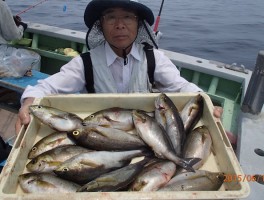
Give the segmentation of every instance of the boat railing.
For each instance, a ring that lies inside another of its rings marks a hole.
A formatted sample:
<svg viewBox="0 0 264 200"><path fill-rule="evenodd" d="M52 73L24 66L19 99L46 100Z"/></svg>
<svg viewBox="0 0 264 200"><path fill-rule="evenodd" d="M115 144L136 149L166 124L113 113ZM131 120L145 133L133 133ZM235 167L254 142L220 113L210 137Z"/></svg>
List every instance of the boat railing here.
<svg viewBox="0 0 264 200"><path fill-rule="evenodd" d="M245 73L226 68L224 63L204 59L183 54L161 49L172 61L180 71L182 76L189 81L194 83L204 90L211 98L214 104L224 107L224 112L223 123L226 129L230 131L237 132L236 128L237 126L232 127L236 122L245 93L245 90L248 86L251 75L251 71ZM64 48L71 48L81 53L87 51L85 40L86 33L82 32L45 25L32 23L25 34L24 38L32 41L25 47L38 52L41 56L41 73L53 74L59 71L62 66L72 59L72 57L67 56L57 53L55 49Z"/></svg>

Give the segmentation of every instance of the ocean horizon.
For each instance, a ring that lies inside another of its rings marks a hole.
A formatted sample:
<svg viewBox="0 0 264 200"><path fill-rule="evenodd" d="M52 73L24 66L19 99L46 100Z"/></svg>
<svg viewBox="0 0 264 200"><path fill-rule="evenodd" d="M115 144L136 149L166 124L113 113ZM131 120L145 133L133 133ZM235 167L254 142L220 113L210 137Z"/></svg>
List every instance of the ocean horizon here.
<svg viewBox="0 0 264 200"><path fill-rule="evenodd" d="M263 45L264 41L263 35L264 31L264 0L254 0L250 1L244 0L199 0L195 1L187 0L165 0L158 30L162 32L162 37L159 42L160 48L215 61L222 62L228 64L237 63L237 65L243 65L248 69L254 70L256 59L259 51L264 49ZM15 15L28 8L35 6L20 15L21 19L27 22L34 22L39 23L87 32L87 28L84 23L83 18L83 14L88 1L82 0L67 0L39 1L26 0L22 1L6 1ZM162 0L141 0L141 2L150 7L157 18Z"/></svg>

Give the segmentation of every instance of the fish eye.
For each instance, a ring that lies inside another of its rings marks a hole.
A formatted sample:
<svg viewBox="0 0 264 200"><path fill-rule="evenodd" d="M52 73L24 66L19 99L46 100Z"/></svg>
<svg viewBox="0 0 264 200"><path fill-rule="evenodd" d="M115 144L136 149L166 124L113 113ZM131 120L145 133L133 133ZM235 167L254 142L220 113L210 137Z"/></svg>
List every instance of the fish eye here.
<svg viewBox="0 0 264 200"><path fill-rule="evenodd" d="M33 147L32 150L32 151L36 151L37 149L37 147Z"/></svg>
<svg viewBox="0 0 264 200"><path fill-rule="evenodd" d="M69 169L65 167L66 168L64 168L61 170L65 172L69 171Z"/></svg>
<svg viewBox="0 0 264 200"><path fill-rule="evenodd" d="M95 115L90 115L89 118L91 119L95 118Z"/></svg>
<svg viewBox="0 0 264 200"><path fill-rule="evenodd" d="M74 136L78 136L80 133L80 131L76 130L77 131L73 131L72 133Z"/></svg>
<svg viewBox="0 0 264 200"><path fill-rule="evenodd" d="M38 105L37 108L42 108L42 106L40 105Z"/></svg>
<svg viewBox="0 0 264 200"><path fill-rule="evenodd" d="M37 159L32 159L31 163L32 161L32 164L36 164L37 163Z"/></svg>

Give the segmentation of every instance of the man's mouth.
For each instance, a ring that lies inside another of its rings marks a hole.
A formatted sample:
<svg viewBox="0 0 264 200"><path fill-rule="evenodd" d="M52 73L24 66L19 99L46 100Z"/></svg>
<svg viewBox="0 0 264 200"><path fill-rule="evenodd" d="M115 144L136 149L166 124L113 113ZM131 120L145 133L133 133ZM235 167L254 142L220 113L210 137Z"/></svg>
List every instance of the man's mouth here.
<svg viewBox="0 0 264 200"><path fill-rule="evenodd" d="M128 37L125 35L116 35L118 36L114 36L114 38L119 39L124 39Z"/></svg>

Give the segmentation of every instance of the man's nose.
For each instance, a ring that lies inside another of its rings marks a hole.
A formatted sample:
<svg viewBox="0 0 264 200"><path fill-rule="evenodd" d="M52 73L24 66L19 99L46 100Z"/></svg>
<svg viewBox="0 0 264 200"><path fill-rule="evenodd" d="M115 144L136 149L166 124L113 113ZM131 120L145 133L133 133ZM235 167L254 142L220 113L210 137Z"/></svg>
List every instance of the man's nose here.
<svg viewBox="0 0 264 200"><path fill-rule="evenodd" d="M123 18L117 18L115 22L116 29L117 28L124 28L125 26L125 24L123 20L121 19Z"/></svg>

